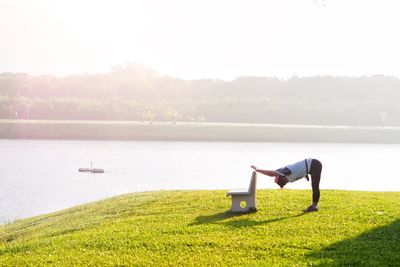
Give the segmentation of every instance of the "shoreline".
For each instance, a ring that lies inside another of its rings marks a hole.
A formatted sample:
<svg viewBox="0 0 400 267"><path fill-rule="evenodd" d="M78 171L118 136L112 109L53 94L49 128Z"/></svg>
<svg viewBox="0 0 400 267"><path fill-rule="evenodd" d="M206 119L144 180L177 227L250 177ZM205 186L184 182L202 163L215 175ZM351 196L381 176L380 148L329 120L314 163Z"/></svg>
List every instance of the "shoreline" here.
<svg viewBox="0 0 400 267"><path fill-rule="evenodd" d="M229 189L176 189L139 191L124 193L120 194L97 199L90 201L77 204L45 212L32 215L16 217L12 219L8 218L0 220L0 228L5 226L11 224L21 221L33 219L39 217L48 216L55 213L64 212L68 211L72 209L78 208L89 205L93 205L97 203L100 203L114 199L124 197L131 195L153 195L162 194L169 193L167 194L186 193L221 193L221 196L225 196L227 191L232 190L228 188ZM344 189L320 189L325 193L357 194L363 193L380 195L387 194L399 194L400 191L379 191ZM290 189L286 188L285 191L297 193L302 192L307 192L308 195L309 189ZM258 192L273 192L281 189L263 188L261 189L257 189ZM230 200L232 198L226 198Z"/></svg>
<svg viewBox="0 0 400 267"><path fill-rule="evenodd" d="M129 121L89 121L67 120L0 120L0 139L38 139L61 140L101 140L142 141L174 141L247 142L294 142L317 143L325 142L352 143L400 143L400 127L373 127L353 126L297 125L267 124L225 123L197 122L151 122Z"/></svg>

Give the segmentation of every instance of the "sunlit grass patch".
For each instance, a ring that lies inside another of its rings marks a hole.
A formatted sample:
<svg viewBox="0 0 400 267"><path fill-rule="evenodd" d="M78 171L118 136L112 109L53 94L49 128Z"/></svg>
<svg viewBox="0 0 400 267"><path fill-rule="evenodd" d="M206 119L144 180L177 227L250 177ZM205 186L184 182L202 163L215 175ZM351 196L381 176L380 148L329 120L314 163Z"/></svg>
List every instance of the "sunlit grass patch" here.
<svg viewBox="0 0 400 267"><path fill-rule="evenodd" d="M254 213L236 214L229 212L230 199L225 197L225 191L166 191L129 194L53 213L18 221L0 228L0 266L75 265L137 265L141 266L158 265L305 265L364 265L368 263L376 265L399 262L400 232L400 193L386 192L322 191L320 211L304 215L301 210L309 204L311 196L310 190L257 190L258 211Z"/></svg>

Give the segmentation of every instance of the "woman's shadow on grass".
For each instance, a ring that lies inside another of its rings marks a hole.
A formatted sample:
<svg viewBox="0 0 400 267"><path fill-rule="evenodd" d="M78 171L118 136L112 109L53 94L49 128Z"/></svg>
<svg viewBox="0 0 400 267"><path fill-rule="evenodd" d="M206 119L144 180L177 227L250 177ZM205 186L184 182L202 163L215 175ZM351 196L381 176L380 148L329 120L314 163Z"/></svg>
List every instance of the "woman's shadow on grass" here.
<svg viewBox="0 0 400 267"><path fill-rule="evenodd" d="M253 220L247 216L241 220L227 221L223 221L231 218L236 217L240 217L251 214L253 214L256 212L236 212L227 211L219 213L205 216L198 216L193 223L190 223L189 226L199 225L204 224L223 224L227 226L234 227L251 227L275 222L293 218L302 216L307 213L302 213L289 216L278 217L272 218L265 220L259 221Z"/></svg>

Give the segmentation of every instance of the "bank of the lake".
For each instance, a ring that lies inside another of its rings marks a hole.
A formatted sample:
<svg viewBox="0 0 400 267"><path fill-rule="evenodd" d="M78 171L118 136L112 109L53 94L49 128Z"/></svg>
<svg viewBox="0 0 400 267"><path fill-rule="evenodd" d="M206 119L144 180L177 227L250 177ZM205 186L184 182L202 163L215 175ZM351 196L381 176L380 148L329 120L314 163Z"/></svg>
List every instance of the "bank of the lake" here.
<svg viewBox="0 0 400 267"><path fill-rule="evenodd" d="M365 266L382 266L397 265L400 261L400 212L399 208L400 192L373 192L324 190L319 212L304 214L300 211L309 204L310 194L309 190L257 190L258 209L257 213L241 214L233 214L229 212L230 199L225 196L225 191L165 191L129 194L49 214L22 220L0 227L0 266L96 266L113 265L158 266L184 265L203 266L261 265L266 266L354 265Z"/></svg>
<svg viewBox="0 0 400 267"><path fill-rule="evenodd" d="M372 127L350 126L330 126L296 125L259 124L188 122L148 122L126 121L66 121L44 120L0 120L0 139L48 139L81 140L126 140L149 141L203 141L258 142L340 142L363 143L400 143L400 127Z"/></svg>
<svg viewBox="0 0 400 267"><path fill-rule="evenodd" d="M323 164L323 171L320 185L322 189L333 189L375 191L400 191L400 180L388 166L396 166L400 152L400 144L307 143L284 143L272 142L268 143L242 142L169 142L81 140L38 140L2 139L0 143L0 214L0 224L45 213L52 212L81 204L131 192L138 192L164 190L192 190L205 189L209 190L243 188L247 188L252 170L251 165L275 169L308 157L318 158ZM259 175L257 189L277 189L278 187L270 177ZM305 179L287 185L288 189L311 189L311 184ZM96 174L78 172L79 168L89 167L92 161L94 168L103 168L106 173Z"/></svg>

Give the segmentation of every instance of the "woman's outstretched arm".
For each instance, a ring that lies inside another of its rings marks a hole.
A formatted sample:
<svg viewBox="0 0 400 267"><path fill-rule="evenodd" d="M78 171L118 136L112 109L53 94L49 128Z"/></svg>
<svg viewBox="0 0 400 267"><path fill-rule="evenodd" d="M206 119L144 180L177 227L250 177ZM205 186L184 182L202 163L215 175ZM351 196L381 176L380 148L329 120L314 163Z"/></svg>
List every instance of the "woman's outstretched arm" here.
<svg viewBox="0 0 400 267"><path fill-rule="evenodd" d="M256 172L269 176L273 177L280 176L284 176L283 174L275 170L267 170L259 169L255 166L252 165L251 168L253 168Z"/></svg>

